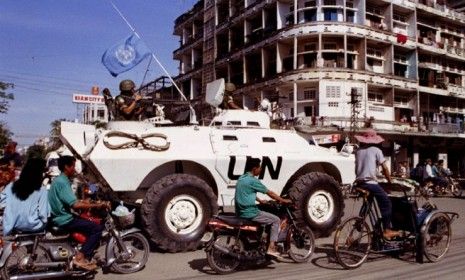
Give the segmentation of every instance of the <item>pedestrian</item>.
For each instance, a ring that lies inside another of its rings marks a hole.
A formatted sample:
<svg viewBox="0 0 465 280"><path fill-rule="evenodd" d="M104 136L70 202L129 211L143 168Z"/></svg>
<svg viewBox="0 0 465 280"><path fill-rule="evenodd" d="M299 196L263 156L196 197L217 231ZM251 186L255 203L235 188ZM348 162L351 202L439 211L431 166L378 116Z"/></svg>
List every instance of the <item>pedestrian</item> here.
<svg viewBox="0 0 465 280"><path fill-rule="evenodd" d="M19 154L16 150L17 146L17 142L11 141L5 146L4 150L4 154L2 158L0 158L0 165L6 165L13 169L20 168L22 164L21 156Z"/></svg>
<svg viewBox="0 0 465 280"><path fill-rule="evenodd" d="M399 164L397 172L399 177L403 178L407 178L408 173L407 168L407 162L405 161L401 161Z"/></svg>
<svg viewBox="0 0 465 280"><path fill-rule="evenodd" d="M369 191L377 200L382 218L382 224L384 229L383 233L383 237L389 240L400 235L400 233L391 229L392 204L385 190L377 183L377 172L378 166L381 166L385 177L390 185L391 183L391 179L389 170L382 152L377 146L385 140L372 129L368 129L361 135L356 135L355 137L360 143L360 148L355 152L356 182L360 187Z"/></svg>

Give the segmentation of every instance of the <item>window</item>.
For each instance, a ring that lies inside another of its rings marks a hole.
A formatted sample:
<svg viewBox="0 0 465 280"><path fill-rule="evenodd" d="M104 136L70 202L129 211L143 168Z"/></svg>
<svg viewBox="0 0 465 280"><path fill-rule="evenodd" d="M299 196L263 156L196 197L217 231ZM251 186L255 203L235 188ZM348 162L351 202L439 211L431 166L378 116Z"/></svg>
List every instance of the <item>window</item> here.
<svg viewBox="0 0 465 280"><path fill-rule="evenodd" d="M238 140L236 136L232 135L223 135L223 140L228 141L236 141Z"/></svg>
<svg viewBox="0 0 465 280"><path fill-rule="evenodd" d="M304 51L316 51L316 44L305 44L304 47Z"/></svg>
<svg viewBox="0 0 465 280"><path fill-rule="evenodd" d="M105 114L105 110L98 110L97 114L98 116L98 118L104 118Z"/></svg>
<svg viewBox="0 0 465 280"><path fill-rule="evenodd" d="M275 138L271 137L263 137L262 140L263 142L268 143L274 143L276 142Z"/></svg>
<svg viewBox="0 0 465 280"><path fill-rule="evenodd" d="M316 5L316 0L309 0L304 3L304 7L315 7Z"/></svg>
<svg viewBox="0 0 465 280"><path fill-rule="evenodd" d="M316 89L305 89L303 93L304 93L304 98L302 99L306 100L311 99L315 99L316 97Z"/></svg>
<svg viewBox="0 0 465 280"><path fill-rule="evenodd" d="M313 10L305 10L304 13L304 21L307 22L311 22L316 21L317 17L316 9L311 9Z"/></svg>
<svg viewBox="0 0 465 280"><path fill-rule="evenodd" d="M393 15L393 19L400 22L404 22L405 24L406 20L406 17L401 15L395 14Z"/></svg>
<svg viewBox="0 0 465 280"><path fill-rule="evenodd" d="M327 21L337 21L337 15L338 17L337 10L338 9L324 9L324 20Z"/></svg>
<svg viewBox="0 0 465 280"><path fill-rule="evenodd" d="M291 91L288 95L288 97L289 101L293 101L294 99L294 93L292 92Z"/></svg>
<svg viewBox="0 0 465 280"><path fill-rule="evenodd" d="M395 54L394 57L395 61L406 63L407 58L406 57L405 55Z"/></svg>
<svg viewBox="0 0 465 280"><path fill-rule="evenodd" d="M236 126L240 126L241 125L241 121L229 121L228 124L231 125Z"/></svg>
<svg viewBox="0 0 465 280"><path fill-rule="evenodd" d="M337 44L335 43L325 43L323 46L324 49L327 50L336 50L337 48Z"/></svg>
<svg viewBox="0 0 465 280"><path fill-rule="evenodd" d="M247 126L250 126L259 127L259 123L254 121L247 121Z"/></svg>
<svg viewBox="0 0 465 280"><path fill-rule="evenodd" d="M394 99L394 103L398 105L408 105L409 99L408 97L404 96L395 96Z"/></svg>
<svg viewBox="0 0 465 280"><path fill-rule="evenodd" d="M327 86L326 89L326 98L339 98L341 97L340 88L339 86Z"/></svg>
<svg viewBox="0 0 465 280"><path fill-rule="evenodd" d="M355 15L354 11L346 11L346 22L355 23Z"/></svg>
<svg viewBox="0 0 465 280"><path fill-rule="evenodd" d="M328 107L338 107L339 103L337 102L328 102Z"/></svg>
<svg viewBox="0 0 465 280"><path fill-rule="evenodd" d="M374 102L383 103L383 95L381 93L369 92L368 95L368 101Z"/></svg>
<svg viewBox="0 0 465 280"><path fill-rule="evenodd" d="M370 107L368 107L370 111L379 112L384 112L384 108L382 107L368 106Z"/></svg>

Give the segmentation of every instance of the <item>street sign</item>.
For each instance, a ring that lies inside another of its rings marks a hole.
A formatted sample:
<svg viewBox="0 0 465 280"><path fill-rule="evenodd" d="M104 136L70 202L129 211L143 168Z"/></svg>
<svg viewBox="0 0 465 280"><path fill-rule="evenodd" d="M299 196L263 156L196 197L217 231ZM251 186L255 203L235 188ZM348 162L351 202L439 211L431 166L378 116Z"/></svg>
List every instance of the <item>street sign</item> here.
<svg viewBox="0 0 465 280"><path fill-rule="evenodd" d="M99 95L99 87L97 86L93 86L91 90L91 94L94 95Z"/></svg>
<svg viewBox="0 0 465 280"><path fill-rule="evenodd" d="M90 104L104 104L104 99L102 96L98 96L81 94L73 94L73 103Z"/></svg>

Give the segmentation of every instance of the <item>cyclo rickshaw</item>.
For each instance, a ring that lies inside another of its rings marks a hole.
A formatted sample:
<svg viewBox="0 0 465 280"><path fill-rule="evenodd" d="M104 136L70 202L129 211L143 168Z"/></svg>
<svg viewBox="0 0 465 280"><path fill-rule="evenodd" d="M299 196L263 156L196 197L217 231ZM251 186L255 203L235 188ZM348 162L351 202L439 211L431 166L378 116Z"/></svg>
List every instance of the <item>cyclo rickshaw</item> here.
<svg viewBox="0 0 465 280"><path fill-rule="evenodd" d="M391 185L385 179L379 181L381 186L388 192L392 203L392 225L394 230L399 230L402 234L394 239L388 240L383 237L383 227L381 221L381 216L376 201L369 191L358 187L355 183L352 188L352 194L357 199L362 199L362 204L358 216L350 217L339 226L336 231L333 245L337 261L345 268L350 269L359 267L367 260L369 253L398 254L411 250L414 254L417 262L423 263L423 255L431 262L436 262L442 259L449 249L452 234L451 227L452 221L459 217L457 213L438 210L424 193L418 191L419 185L415 181L401 178L393 178ZM421 202L422 206L418 207Z"/></svg>

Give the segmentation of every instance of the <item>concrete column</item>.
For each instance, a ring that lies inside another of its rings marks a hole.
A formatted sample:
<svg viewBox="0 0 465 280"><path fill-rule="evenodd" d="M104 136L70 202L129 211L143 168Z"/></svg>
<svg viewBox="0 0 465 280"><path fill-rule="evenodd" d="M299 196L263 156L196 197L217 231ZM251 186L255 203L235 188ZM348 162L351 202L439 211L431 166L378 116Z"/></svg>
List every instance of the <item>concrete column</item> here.
<svg viewBox="0 0 465 280"><path fill-rule="evenodd" d="M295 81L293 84L293 96L294 96L293 100L294 116L293 115L294 119L297 115L297 95L298 89L297 84Z"/></svg>

